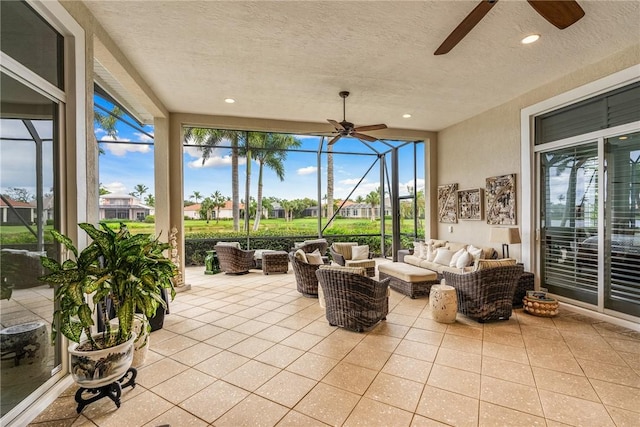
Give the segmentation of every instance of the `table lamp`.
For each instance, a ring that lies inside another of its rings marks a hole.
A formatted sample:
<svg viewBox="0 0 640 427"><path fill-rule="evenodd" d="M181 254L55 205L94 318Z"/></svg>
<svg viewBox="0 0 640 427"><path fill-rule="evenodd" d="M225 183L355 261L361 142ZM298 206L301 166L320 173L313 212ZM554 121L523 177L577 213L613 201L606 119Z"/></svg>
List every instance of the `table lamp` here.
<svg viewBox="0 0 640 427"><path fill-rule="evenodd" d="M503 258L509 258L509 244L514 244L521 243L520 235L518 228L496 227L491 227L490 241L494 243L502 243Z"/></svg>

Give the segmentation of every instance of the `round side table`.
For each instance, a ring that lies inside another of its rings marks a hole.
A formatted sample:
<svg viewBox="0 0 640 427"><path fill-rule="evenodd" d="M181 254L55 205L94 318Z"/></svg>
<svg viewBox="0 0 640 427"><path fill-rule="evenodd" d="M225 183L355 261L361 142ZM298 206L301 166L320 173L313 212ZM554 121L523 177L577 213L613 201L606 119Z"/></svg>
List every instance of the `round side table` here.
<svg viewBox="0 0 640 427"><path fill-rule="evenodd" d="M429 302L434 320L440 323L454 323L456 319L457 307L457 296L455 288L451 286L441 284L431 286L429 297Z"/></svg>

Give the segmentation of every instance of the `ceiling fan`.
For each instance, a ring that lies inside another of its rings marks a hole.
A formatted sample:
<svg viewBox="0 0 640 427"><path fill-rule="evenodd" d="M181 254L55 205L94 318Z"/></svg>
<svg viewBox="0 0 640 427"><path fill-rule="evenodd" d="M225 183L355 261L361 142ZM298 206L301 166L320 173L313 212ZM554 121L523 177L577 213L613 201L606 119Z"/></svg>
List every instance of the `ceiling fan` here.
<svg viewBox="0 0 640 427"><path fill-rule="evenodd" d="M577 2L573 0L528 0L529 4L544 18L559 29L564 29L570 26L582 18L586 14ZM436 55L446 54L458 44L484 17L497 2L499 0L482 0L453 31L434 53Z"/></svg>
<svg viewBox="0 0 640 427"><path fill-rule="evenodd" d="M384 124L380 124L356 127L353 123L346 121L346 98L351 94L347 91L342 91L338 94L343 100L343 122L338 122L328 118L328 122L333 125L338 134L329 141L327 145L332 145L343 137L352 137L371 142L375 142L379 139L359 132L363 131L368 131L385 129L388 127Z"/></svg>

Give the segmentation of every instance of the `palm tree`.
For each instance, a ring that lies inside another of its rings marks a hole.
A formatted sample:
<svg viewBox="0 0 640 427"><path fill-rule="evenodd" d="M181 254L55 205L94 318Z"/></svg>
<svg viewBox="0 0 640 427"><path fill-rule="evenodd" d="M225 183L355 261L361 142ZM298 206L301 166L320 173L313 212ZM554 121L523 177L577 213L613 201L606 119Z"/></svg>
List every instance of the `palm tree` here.
<svg viewBox="0 0 640 427"><path fill-rule="evenodd" d="M300 147L301 141L291 135L281 134L261 133L252 140L252 146L255 159L258 163L259 167L258 178L257 203L256 215L254 220L253 231L258 231L263 209L263 175L264 167L266 166L273 170L280 181L284 181L285 173L284 163L287 157L287 148Z"/></svg>
<svg viewBox="0 0 640 427"><path fill-rule="evenodd" d="M374 221L375 219L375 207L379 205L380 201L380 199L379 188L375 191L373 191L366 195L365 202L371 205L371 220Z"/></svg>
<svg viewBox="0 0 640 427"><path fill-rule="evenodd" d="M220 209L225 206L226 199L221 193L218 189L211 196L211 198L213 202L213 206L216 210L216 223L220 222L219 221L220 215Z"/></svg>
<svg viewBox="0 0 640 427"><path fill-rule="evenodd" d="M209 222L211 217L211 213L214 208L214 203L212 199L213 198L207 197L205 198L204 198L200 208L200 216L203 217L204 215L207 225Z"/></svg>
<svg viewBox="0 0 640 427"><path fill-rule="evenodd" d="M191 196L188 197L191 199L195 199L195 203L197 204L198 202L202 197L201 193L198 191L194 191Z"/></svg>
<svg viewBox="0 0 640 427"><path fill-rule="evenodd" d="M326 202L327 210L327 219L330 220L332 219L334 212L334 175L333 150L333 145L328 145L327 148L327 198ZM331 227L331 222L326 225L327 228Z"/></svg>
<svg viewBox="0 0 640 427"><path fill-rule="evenodd" d="M154 195L150 194L146 196L146 198L144 199L145 205L153 207L155 204L155 200Z"/></svg>
<svg viewBox="0 0 640 427"><path fill-rule="evenodd" d="M143 184L137 184L134 188L134 190L130 194L135 197L139 199L146 193L149 188Z"/></svg>
<svg viewBox="0 0 640 427"><path fill-rule="evenodd" d="M203 163L211 156L215 147L221 143L225 139L231 142L232 180L232 199L233 229L235 232L239 231L239 219L240 215L239 202L239 185L238 170L239 142L243 137L245 132L238 131L203 128L185 128L184 133L185 141L191 141L201 146Z"/></svg>

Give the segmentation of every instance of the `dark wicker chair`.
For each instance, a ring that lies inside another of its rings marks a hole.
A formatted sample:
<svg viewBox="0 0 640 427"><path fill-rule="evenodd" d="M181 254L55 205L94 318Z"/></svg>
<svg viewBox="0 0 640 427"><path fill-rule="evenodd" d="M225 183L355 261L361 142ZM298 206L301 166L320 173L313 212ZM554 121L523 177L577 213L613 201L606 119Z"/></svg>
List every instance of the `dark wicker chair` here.
<svg viewBox="0 0 640 427"><path fill-rule="evenodd" d="M296 249L302 249L306 253L312 253L317 249L323 257L325 256L328 248L328 242L323 239L318 239L316 240L312 240L306 241Z"/></svg>
<svg viewBox="0 0 640 427"><path fill-rule="evenodd" d="M443 274L447 284L455 288L458 301L458 312L480 322L495 320L508 320L512 314L514 294L519 280L523 272L523 265L512 265L485 269L469 273L459 274L445 271Z"/></svg>
<svg viewBox="0 0 640 427"><path fill-rule="evenodd" d="M219 261L220 269L227 274L245 274L249 272L249 270L255 267L254 255L255 251L253 250L247 250L239 249L233 246L223 245L215 245L214 247Z"/></svg>
<svg viewBox="0 0 640 427"><path fill-rule="evenodd" d="M297 288L298 292L307 297L318 298L318 280L315 273L321 265L310 264L303 262L295 257L295 252L290 252L289 257L296 280Z"/></svg>
<svg viewBox="0 0 640 427"><path fill-rule="evenodd" d="M324 295L326 307L326 317L330 325L342 327L354 331L361 332L376 325L380 320L385 320L388 313L388 290L389 278L380 281L355 273L325 269L320 269L315 272Z"/></svg>

